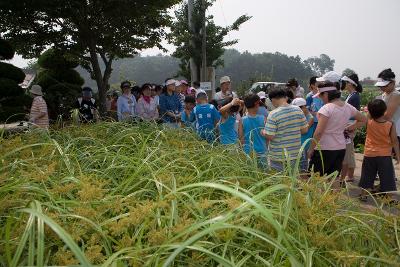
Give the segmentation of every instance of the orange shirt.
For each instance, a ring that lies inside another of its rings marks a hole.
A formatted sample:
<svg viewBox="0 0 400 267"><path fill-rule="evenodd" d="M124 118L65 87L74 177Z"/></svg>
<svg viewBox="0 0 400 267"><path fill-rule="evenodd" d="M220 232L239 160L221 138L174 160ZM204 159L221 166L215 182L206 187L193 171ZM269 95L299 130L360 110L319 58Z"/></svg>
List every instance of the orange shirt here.
<svg viewBox="0 0 400 267"><path fill-rule="evenodd" d="M391 156L392 154L392 144L391 140L390 133L393 123L389 121L382 122L378 122L374 120L370 119L367 124L367 134L366 138L364 151L364 155L368 157Z"/></svg>

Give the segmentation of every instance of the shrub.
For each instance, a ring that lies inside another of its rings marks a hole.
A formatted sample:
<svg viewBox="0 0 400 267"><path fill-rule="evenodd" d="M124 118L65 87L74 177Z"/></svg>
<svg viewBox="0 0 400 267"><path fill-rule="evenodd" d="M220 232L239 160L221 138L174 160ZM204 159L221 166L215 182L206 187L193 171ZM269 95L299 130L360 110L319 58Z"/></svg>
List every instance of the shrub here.
<svg viewBox="0 0 400 267"><path fill-rule="evenodd" d="M0 60L11 60L14 56L15 52L13 48L9 42L3 39L0 39Z"/></svg>
<svg viewBox="0 0 400 267"><path fill-rule="evenodd" d="M25 73L19 68L10 64L2 62L0 62L0 78L5 78L10 79L15 81L19 84L23 82L25 78Z"/></svg>
<svg viewBox="0 0 400 267"><path fill-rule="evenodd" d="M0 98L5 97L13 97L18 96L24 93L23 89L13 80L5 78L0 78Z"/></svg>
<svg viewBox="0 0 400 267"><path fill-rule="evenodd" d="M84 81L77 71L70 69L60 70L46 69L39 73L38 77L37 82L42 87L45 92L48 92L49 87L55 85L64 83L75 84L81 87L84 83Z"/></svg>
<svg viewBox="0 0 400 267"><path fill-rule="evenodd" d="M50 49L45 52L39 57L38 62L39 66L45 69L71 69L75 68L79 65L79 61L73 57L67 54L66 54L62 51L54 49Z"/></svg>

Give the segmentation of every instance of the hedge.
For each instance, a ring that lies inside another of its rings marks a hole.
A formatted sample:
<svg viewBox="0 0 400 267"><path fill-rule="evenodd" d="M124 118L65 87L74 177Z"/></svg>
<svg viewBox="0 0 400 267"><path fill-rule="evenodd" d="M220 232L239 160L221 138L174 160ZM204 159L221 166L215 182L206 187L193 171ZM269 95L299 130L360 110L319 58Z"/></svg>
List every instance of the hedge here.
<svg viewBox="0 0 400 267"><path fill-rule="evenodd" d="M13 48L9 42L3 39L0 39L0 59L7 60L11 60L14 56L15 52Z"/></svg>
<svg viewBox="0 0 400 267"><path fill-rule="evenodd" d="M49 49L40 56L38 60L38 64L43 68L48 69L71 69L75 68L79 65L79 61L71 56L70 56L59 50L51 49Z"/></svg>
<svg viewBox="0 0 400 267"><path fill-rule="evenodd" d="M13 80L5 78L0 78L0 98L5 97L13 97L21 95L24 93L23 89Z"/></svg>
<svg viewBox="0 0 400 267"><path fill-rule="evenodd" d="M60 83L64 83L75 84L78 86L82 86L84 83L84 79L80 76L78 72L72 69L67 69L63 70L45 70L39 73L37 83L42 86L44 90L48 89L49 87Z"/></svg>
<svg viewBox="0 0 400 267"><path fill-rule="evenodd" d="M23 82L25 78L25 73L19 68L10 64L2 62L0 62L0 78L5 78L10 79L15 81L19 84Z"/></svg>

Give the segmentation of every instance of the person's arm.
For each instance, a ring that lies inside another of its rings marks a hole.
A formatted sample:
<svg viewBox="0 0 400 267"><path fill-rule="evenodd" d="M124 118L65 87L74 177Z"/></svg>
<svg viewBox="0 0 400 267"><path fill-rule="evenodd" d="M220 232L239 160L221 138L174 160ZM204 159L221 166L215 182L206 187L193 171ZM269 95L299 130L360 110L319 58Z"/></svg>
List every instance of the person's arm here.
<svg viewBox="0 0 400 267"><path fill-rule="evenodd" d="M302 126L300 129L301 134L306 134L308 131L310 126L309 125L307 121L306 117L302 111L300 111L302 116L301 120Z"/></svg>
<svg viewBox="0 0 400 267"><path fill-rule="evenodd" d="M311 158L314 152L315 148L321 139L321 138L324 133L327 126L328 120L329 118L326 116L319 113L319 117L318 124L313 137L314 140L312 140L308 153L308 158Z"/></svg>
<svg viewBox="0 0 400 267"><path fill-rule="evenodd" d="M275 137L277 129L277 126L275 120L269 115L266 122L265 127L265 129L261 131L261 133L267 140L268 141L272 141Z"/></svg>
<svg viewBox="0 0 400 267"><path fill-rule="evenodd" d="M243 126L242 121L241 119L238 123L238 134L241 145L244 145L244 139Z"/></svg>
<svg viewBox="0 0 400 267"><path fill-rule="evenodd" d="M387 106L387 110L384 117L387 121L388 120L392 121L393 117L393 116L399 107L400 103L400 95L394 95L390 100Z"/></svg>
<svg viewBox="0 0 400 267"><path fill-rule="evenodd" d="M161 117L162 116L167 116L173 118L175 118L175 114L172 112L167 110L167 105L165 97L160 96L159 102L160 108Z"/></svg>
<svg viewBox="0 0 400 267"><path fill-rule="evenodd" d="M393 148L395 152L396 160L396 164L399 164L400 162L400 154L399 143L397 135L396 128L393 122L392 125L390 132L391 141Z"/></svg>
<svg viewBox="0 0 400 267"><path fill-rule="evenodd" d="M309 128L311 128L313 126L314 122L314 118L312 116L308 123Z"/></svg>
<svg viewBox="0 0 400 267"><path fill-rule="evenodd" d="M231 107L235 105L240 105L240 99L238 98L234 98L230 103L220 108L219 111L224 119L226 119L228 117L229 113Z"/></svg>
<svg viewBox="0 0 400 267"><path fill-rule="evenodd" d="M354 132L357 129L362 127L365 126L368 120L369 119L360 112L358 110L354 115L354 119L357 121L351 125L345 128L350 132Z"/></svg>
<svg viewBox="0 0 400 267"><path fill-rule="evenodd" d="M121 97L118 97L117 104L117 113L118 121L122 121L122 111L123 105L122 101L123 102Z"/></svg>
<svg viewBox="0 0 400 267"><path fill-rule="evenodd" d="M139 98L139 102L138 100L135 106L135 112L137 116L142 117L143 117L144 111L144 107L141 100Z"/></svg>

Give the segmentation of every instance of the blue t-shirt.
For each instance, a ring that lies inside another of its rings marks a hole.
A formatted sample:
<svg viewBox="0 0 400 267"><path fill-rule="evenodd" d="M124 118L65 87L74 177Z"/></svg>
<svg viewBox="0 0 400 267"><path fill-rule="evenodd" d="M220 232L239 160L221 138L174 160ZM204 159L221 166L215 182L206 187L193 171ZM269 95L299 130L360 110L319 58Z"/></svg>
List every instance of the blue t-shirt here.
<svg viewBox="0 0 400 267"><path fill-rule="evenodd" d="M266 107L262 106L260 106L257 112L257 115L261 115L265 117L266 118L267 118L269 113Z"/></svg>
<svg viewBox="0 0 400 267"><path fill-rule="evenodd" d="M301 144L302 144L307 140L311 138L313 138L314 131L313 127L310 127L307 133L306 134L302 134L301 137ZM307 114L306 119L308 124L310 121L310 120L314 117L310 114ZM310 141L305 148L305 151L307 151L310 145Z"/></svg>
<svg viewBox="0 0 400 267"><path fill-rule="evenodd" d="M213 142L215 138L214 131L215 123L220 119L220 115L216 108L215 109L214 105L208 104L199 104L201 105L196 105L192 112L194 116L195 120L196 130L200 137L203 139L207 140L209 142Z"/></svg>
<svg viewBox="0 0 400 267"><path fill-rule="evenodd" d="M192 112L189 116L185 113L187 112L182 112L181 116L181 120L184 125L185 126L191 128L195 128L194 122L195 124L195 118L193 113Z"/></svg>
<svg viewBox="0 0 400 267"><path fill-rule="evenodd" d="M171 117L167 115L166 116L166 112L171 112L175 114L178 114L182 112L183 108L180 99L178 95L174 93L171 95L167 94L169 93L165 93L161 95L160 96L159 101L160 111L161 117L164 122L168 122L175 123L176 121Z"/></svg>
<svg viewBox="0 0 400 267"><path fill-rule="evenodd" d="M220 136L220 140L221 144L228 145L233 144L237 144L238 139L238 135L235 125L236 127L236 117L233 115L229 115L227 119L222 124L222 121L219 125Z"/></svg>
<svg viewBox="0 0 400 267"><path fill-rule="evenodd" d="M319 97L313 98L314 95L311 91L308 95L307 93L306 101L306 105L310 112L314 112L316 113L321 109L324 104L322 100ZM314 123L318 123L318 119L316 115L314 115Z"/></svg>
<svg viewBox="0 0 400 267"><path fill-rule="evenodd" d="M264 116L260 115L256 115L255 117L247 115L248 116L243 117L242 122L243 126L244 144L244 152L249 155L253 149L257 154L265 154L267 150L266 141L265 137L261 136L261 130L263 130L265 126L265 120Z"/></svg>

